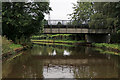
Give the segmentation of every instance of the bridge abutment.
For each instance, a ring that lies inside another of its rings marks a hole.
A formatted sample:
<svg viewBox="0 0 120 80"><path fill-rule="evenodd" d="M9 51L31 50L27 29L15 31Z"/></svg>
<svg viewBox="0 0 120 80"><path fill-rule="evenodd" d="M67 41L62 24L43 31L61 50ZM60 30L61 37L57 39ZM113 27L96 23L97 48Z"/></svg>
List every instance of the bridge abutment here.
<svg viewBox="0 0 120 80"><path fill-rule="evenodd" d="M110 34L85 34L85 38L87 42L92 43L94 42L99 43L109 43L110 41Z"/></svg>

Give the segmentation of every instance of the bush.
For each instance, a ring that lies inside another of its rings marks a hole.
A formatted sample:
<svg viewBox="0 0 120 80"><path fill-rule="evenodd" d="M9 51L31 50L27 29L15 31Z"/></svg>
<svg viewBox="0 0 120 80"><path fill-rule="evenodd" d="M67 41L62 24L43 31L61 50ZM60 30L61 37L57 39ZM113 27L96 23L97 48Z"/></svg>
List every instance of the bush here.
<svg viewBox="0 0 120 80"><path fill-rule="evenodd" d="M111 43L120 43L120 30L117 31L117 32L111 35Z"/></svg>
<svg viewBox="0 0 120 80"><path fill-rule="evenodd" d="M120 43L120 30L117 31L118 39L118 43Z"/></svg>
<svg viewBox="0 0 120 80"><path fill-rule="evenodd" d="M17 44L21 44L23 47L28 46L26 47L31 47L32 45L32 44L29 38L27 38L24 36L23 35L20 39L16 37L15 40L16 45Z"/></svg>

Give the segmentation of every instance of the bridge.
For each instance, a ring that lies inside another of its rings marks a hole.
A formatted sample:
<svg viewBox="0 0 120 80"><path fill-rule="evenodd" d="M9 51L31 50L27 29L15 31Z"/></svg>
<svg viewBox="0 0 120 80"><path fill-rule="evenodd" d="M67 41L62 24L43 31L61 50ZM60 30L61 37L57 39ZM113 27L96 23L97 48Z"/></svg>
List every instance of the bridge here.
<svg viewBox="0 0 120 80"><path fill-rule="evenodd" d="M107 43L110 42L110 34L112 31L108 29L99 28L99 29L92 28L91 29L87 23L83 23L81 24L80 22L71 20L47 20L49 21L45 21L45 23L43 33L48 34L85 34L86 41L89 42L103 42ZM100 25L103 26L105 25Z"/></svg>

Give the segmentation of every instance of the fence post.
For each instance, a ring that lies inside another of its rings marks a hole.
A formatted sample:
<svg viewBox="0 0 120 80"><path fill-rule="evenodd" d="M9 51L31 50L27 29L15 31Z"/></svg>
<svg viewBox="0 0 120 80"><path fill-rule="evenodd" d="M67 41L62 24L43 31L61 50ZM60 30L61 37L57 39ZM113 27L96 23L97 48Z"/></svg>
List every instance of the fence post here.
<svg viewBox="0 0 120 80"><path fill-rule="evenodd" d="M50 23L50 33L52 33L52 26L51 21L49 21Z"/></svg>

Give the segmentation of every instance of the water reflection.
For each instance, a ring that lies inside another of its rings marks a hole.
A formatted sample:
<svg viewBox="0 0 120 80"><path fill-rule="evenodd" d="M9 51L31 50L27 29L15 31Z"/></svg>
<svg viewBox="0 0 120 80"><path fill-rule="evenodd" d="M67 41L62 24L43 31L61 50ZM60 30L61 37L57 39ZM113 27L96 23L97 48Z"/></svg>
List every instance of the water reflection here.
<svg viewBox="0 0 120 80"><path fill-rule="evenodd" d="M99 52L95 51L94 48L80 46L76 47L70 47L60 46L52 45L54 46L46 45L34 45L33 49L22 52L24 54L14 59L9 62L4 62L3 65L3 78L118 78L119 76L119 60L118 62L119 56L110 55L104 54L99 54Z"/></svg>

